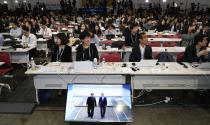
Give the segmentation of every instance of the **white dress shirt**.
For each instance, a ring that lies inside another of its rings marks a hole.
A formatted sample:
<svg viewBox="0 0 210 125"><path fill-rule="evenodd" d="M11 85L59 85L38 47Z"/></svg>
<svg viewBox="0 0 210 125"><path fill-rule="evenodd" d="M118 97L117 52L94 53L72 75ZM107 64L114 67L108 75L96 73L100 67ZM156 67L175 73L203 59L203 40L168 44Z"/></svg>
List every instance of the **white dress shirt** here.
<svg viewBox="0 0 210 125"><path fill-rule="evenodd" d="M139 47L140 46L141 55L141 59L144 59L145 45L143 48L140 43Z"/></svg>
<svg viewBox="0 0 210 125"><path fill-rule="evenodd" d="M50 39L52 36L52 32L50 28L46 27L45 29L41 28L40 31L40 32L43 36L43 38L45 38Z"/></svg>
<svg viewBox="0 0 210 125"><path fill-rule="evenodd" d="M18 27L15 29L11 29L10 32L10 36L15 37L20 37L22 34L22 29Z"/></svg>
<svg viewBox="0 0 210 125"><path fill-rule="evenodd" d="M24 45L24 43L28 43L26 44L31 48L36 48L37 46L37 39L35 35L30 33L28 37L27 38L24 34L22 37L22 41L21 44Z"/></svg>

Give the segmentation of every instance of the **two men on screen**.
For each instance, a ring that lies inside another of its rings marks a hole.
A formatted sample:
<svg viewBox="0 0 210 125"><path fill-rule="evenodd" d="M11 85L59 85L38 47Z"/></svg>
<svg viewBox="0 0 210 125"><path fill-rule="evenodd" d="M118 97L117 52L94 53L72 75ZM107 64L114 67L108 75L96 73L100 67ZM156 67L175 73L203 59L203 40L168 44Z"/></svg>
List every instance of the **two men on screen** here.
<svg viewBox="0 0 210 125"><path fill-rule="evenodd" d="M93 93L91 93L91 96L87 98L87 102L86 103L88 107L87 110L88 114L88 118L89 117L93 118L94 112L94 107L96 107L96 100ZM107 102L107 100L103 93L102 93L100 98L99 99L99 104L100 108L101 118L104 118L106 110Z"/></svg>

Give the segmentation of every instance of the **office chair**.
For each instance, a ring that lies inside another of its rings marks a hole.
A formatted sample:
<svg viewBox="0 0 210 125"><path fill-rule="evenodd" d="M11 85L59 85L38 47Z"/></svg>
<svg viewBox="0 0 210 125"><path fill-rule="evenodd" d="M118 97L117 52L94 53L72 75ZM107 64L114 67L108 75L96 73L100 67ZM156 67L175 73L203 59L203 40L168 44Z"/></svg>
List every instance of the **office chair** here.
<svg viewBox="0 0 210 125"><path fill-rule="evenodd" d="M102 62L103 58L104 58L106 62L121 62L122 58L121 60L121 55L118 53L102 53L100 58Z"/></svg>
<svg viewBox="0 0 210 125"><path fill-rule="evenodd" d="M4 77L12 71L13 69L10 62L10 57L9 53L3 52L1 52L0 55L0 61L5 63L1 66L0 67L0 77ZM11 88L9 84L4 83L0 83L0 96L1 94L2 88L6 88L10 91L8 92L11 92Z"/></svg>

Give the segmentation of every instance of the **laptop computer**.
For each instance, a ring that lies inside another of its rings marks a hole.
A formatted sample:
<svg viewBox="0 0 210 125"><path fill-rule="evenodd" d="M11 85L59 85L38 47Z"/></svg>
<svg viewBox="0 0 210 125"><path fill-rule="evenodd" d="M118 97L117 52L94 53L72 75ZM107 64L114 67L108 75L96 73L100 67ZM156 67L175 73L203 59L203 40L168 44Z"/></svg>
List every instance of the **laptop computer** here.
<svg viewBox="0 0 210 125"><path fill-rule="evenodd" d="M139 63L139 67L152 67L156 66L156 62L157 64L158 60L141 60Z"/></svg>
<svg viewBox="0 0 210 125"><path fill-rule="evenodd" d="M202 63L196 68L203 69L210 69L210 62L204 62L206 63Z"/></svg>
<svg viewBox="0 0 210 125"><path fill-rule="evenodd" d="M90 61L79 61L77 62L73 62L74 68L74 72L87 73L91 72L93 69L93 63Z"/></svg>

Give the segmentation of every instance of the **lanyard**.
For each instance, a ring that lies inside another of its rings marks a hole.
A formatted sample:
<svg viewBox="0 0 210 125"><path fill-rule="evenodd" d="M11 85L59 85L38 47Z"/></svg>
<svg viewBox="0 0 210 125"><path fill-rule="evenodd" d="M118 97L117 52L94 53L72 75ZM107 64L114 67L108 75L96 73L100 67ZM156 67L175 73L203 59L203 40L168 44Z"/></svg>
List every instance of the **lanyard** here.
<svg viewBox="0 0 210 125"><path fill-rule="evenodd" d="M133 36L131 32L131 37L132 43L136 42L137 40L137 35L135 33L135 41L133 40Z"/></svg>
<svg viewBox="0 0 210 125"><path fill-rule="evenodd" d="M57 51L57 61L61 62L61 56L63 55L64 49L64 48L60 50L62 51Z"/></svg>

